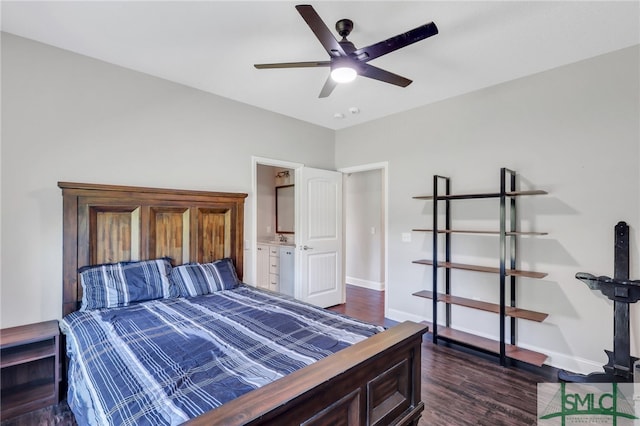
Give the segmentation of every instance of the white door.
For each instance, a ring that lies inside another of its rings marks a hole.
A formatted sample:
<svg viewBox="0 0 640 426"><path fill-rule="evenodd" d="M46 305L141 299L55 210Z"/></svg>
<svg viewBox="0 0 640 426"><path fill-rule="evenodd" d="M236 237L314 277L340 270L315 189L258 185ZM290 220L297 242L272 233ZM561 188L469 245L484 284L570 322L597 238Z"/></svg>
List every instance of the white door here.
<svg viewBox="0 0 640 426"><path fill-rule="evenodd" d="M296 298L321 307L327 307L344 303L345 297L343 266L342 184L342 176L340 172L302 167L296 170L296 244L297 252L296 273L297 277Z"/></svg>

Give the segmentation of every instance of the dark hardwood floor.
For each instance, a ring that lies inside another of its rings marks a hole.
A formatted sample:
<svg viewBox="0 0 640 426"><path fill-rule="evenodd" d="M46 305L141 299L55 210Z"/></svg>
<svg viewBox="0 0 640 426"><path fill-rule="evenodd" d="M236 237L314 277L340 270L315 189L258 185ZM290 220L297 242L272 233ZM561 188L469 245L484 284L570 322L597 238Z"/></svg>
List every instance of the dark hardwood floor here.
<svg viewBox="0 0 640 426"><path fill-rule="evenodd" d="M422 399L426 406L418 426L513 425L536 425L536 386L538 382L556 381L556 372L552 369L540 369L520 367L501 367L495 358L442 344L434 345L430 339L430 335L425 335L423 340L422 361ZM348 285L347 290L347 303L329 309L375 324L392 326L394 322L384 319L384 293ZM56 406L40 410L2 423L1 426L16 426L47 425L71 426L77 425L66 403L62 402Z"/></svg>
<svg viewBox="0 0 640 426"><path fill-rule="evenodd" d="M494 357L441 343L434 345L428 334L423 338L422 363L422 381L421 394L426 407L418 426L511 425L537 425L537 382L557 382L557 370L549 368L539 369L522 365L502 368ZM389 326L392 322L384 319L384 293L347 285L347 304L329 308L365 321L381 325Z"/></svg>
<svg viewBox="0 0 640 426"><path fill-rule="evenodd" d="M330 310L350 316L372 324L381 325L385 325L384 310L384 291L379 291L371 290L361 287L350 285L346 285L346 303L328 308Z"/></svg>

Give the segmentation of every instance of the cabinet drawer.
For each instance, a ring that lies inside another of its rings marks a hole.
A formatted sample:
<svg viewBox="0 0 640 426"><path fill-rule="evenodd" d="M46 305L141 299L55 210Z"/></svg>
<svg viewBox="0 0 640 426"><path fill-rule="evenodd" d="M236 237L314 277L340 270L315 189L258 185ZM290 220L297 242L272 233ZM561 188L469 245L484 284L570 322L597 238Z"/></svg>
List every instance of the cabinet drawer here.
<svg viewBox="0 0 640 426"><path fill-rule="evenodd" d="M273 291L279 291L279 278L277 274L270 274L269 279L269 289Z"/></svg>
<svg viewBox="0 0 640 426"><path fill-rule="evenodd" d="M270 246L269 251L271 256L278 256L279 254L279 248L275 246Z"/></svg>
<svg viewBox="0 0 640 426"><path fill-rule="evenodd" d="M276 276L279 272L279 269L278 262L270 262L269 269L270 274L276 274Z"/></svg>

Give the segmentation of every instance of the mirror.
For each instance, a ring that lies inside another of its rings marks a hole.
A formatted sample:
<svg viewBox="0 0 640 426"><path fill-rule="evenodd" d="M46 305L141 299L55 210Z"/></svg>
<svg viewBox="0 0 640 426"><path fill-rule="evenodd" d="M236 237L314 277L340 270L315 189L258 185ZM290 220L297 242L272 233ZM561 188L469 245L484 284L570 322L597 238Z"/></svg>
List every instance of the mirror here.
<svg viewBox="0 0 640 426"><path fill-rule="evenodd" d="M295 229L294 214L295 209L294 206L294 185L276 186L276 233L293 234Z"/></svg>

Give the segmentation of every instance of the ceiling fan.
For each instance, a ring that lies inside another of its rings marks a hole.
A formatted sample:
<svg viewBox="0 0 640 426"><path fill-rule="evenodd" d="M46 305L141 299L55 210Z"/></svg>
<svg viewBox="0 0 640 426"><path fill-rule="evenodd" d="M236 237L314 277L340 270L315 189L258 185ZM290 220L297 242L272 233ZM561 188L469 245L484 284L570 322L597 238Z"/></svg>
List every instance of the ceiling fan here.
<svg viewBox="0 0 640 426"><path fill-rule="evenodd" d="M437 26L432 22L366 47L358 49L347 38L353 28L353 22L348 19L341 19L336 24L336 30L342 38L339 42L331 32L311 5L297 5L296 8L318 39L331 58L326 61L296 62L261 64L253 65L258 69L281 68L330 67L332 72L327 79L319 95L320 99L329 96L338 83L352 81L358 75L403 87L409 86L412 80L368 64L369 61L439 33Z"/></svg>

